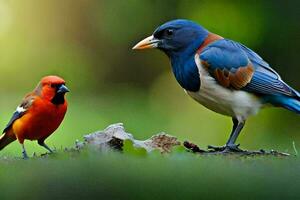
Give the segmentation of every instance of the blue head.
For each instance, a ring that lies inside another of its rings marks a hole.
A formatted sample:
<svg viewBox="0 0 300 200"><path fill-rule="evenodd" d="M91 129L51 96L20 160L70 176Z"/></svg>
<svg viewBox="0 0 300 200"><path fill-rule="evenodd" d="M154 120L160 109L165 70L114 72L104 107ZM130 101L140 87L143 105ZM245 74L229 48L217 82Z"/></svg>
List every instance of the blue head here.
<svg viewBox="0 0 300 200"><path fill-rule="evenodd" d="M198 91L200 87L200 79L198 69L195 62L194 57L197 50L205 40L209 33L208 31L199 25L194 22L188 20L178 19L166 23L157 28L152 35L146 38L137 44L133 49L138 49L157 48L161 50L166 53L169 57L171 61L172 69L175 76L180 85L185 89L189 91Z"/></svg>
<svg viewBox="0 0 300 200"><path fill-rule="evenodd" d="M201 26L192 21L181 19L176 19L178 20L173 20L166 23L158 27L154 32L152 36L148 37L137 44L133 49L157 48L161 50L166 53L170 58L184 52L189 51L194 53L208 35L208 31Z"/></svg>

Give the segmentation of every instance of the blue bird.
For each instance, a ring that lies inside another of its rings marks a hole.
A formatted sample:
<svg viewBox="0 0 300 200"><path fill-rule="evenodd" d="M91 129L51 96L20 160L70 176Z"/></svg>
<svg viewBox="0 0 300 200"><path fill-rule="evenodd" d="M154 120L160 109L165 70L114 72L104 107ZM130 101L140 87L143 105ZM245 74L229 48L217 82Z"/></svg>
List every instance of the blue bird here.
<svg viewBox="0 0 300 200"><path fill-rule="evenodd" d="M173 72L177 81L189 96L207 108L218 113L231 117L233 122L233 128L227 143L221 147L208 146L215 151L230 152L242 151L235 142L245 123L249 116L256 114L260 109L270 105L287 109L296 113L300 114L300 93L285 83L274 69L256 53L242 44L222 37L209 31L203 27L192 21L182 19L178 19L166 23L158 27L153 34L136 44L132 49L138 49L157 48L164 52L170 59Z"/></svg>

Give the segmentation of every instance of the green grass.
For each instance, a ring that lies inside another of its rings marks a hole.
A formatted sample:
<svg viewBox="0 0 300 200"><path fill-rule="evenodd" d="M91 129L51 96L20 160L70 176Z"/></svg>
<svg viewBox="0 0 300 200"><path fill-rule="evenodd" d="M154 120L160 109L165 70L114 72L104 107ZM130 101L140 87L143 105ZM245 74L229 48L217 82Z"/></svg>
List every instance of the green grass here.
<svg viewBox="0 0 300 200"><path fill-rule="evenodd" d="M144 157L130 155L119 153L103 153L87 152L80 155L69 156L68 154L59 153L46 158L37 158L25 161L21 160L0 161L1 169L0 173L1 199L218 199L295 199L300 197L299 185L300 181L300 160L296 158L245 158L226 156L217 156L203 157L186 153L180 153L168 155L151 155Z"/></svg>

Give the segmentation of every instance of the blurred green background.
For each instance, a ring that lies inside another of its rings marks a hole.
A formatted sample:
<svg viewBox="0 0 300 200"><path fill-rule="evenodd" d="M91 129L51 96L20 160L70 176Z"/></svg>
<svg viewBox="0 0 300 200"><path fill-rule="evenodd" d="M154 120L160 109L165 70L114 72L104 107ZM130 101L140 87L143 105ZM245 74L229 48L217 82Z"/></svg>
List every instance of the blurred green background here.
<svg viewBox="0 0 300 200"><path fill-rule="evenodd" d="M210 30L223 36L243 43L257 52L275 69L281 74L284 80L296 89L300 90L299 68L300 36L300 0L249 1L205 0L201 1L175 0L33 0L0 0L0 93L0 127L4 128L16 107L20 102L24 95L33 89L42 76L53 74L62 76L71 90L67 95L69 109L64 121L57 131L46 141L50 147L62 148L74 146L75 139L82 139L82 135L102 129L112 123L123 122L128 132L133 133L137 139L145 139L156 133L163 131L178 137L181 141L190 140L204 147L209 144L218 145L224 144L231 129L231 119L209 111L188 97L178 85L172 73L168 59L164 54L156 50L150 51L131 51L132 46L145 37L151 34L158 25L175 18L185 18L194 20ZM299 199L300 160L291 156L287 159L273 158L245 158L225 156L208 157L179 152L168 155L151 154L146 157L137 157L130 155L114 153L103 154L88 152L73 156L60 152L45 158L32 158L28 161L19 160L21 153L21 146L16 141L0 152L0 199L94 199L228 199ZM283 109L266 109L248 120L238 142L242 144L241 148L254 149L274 149L294 153L292 142L300 149L300 129L299 116ZM46 152L35 143L28 140L25 144L29 154Z"/></svg>
<svg viewBox="0 0 300 200"><path fill-rule="evenodd" d="M123 122L128 131L134 134L136 138L143 139L161 131L177 136L181 140L190 140L203 147L209 144L220 145L224 144L231 129L231 119L209 111L188 97L179 86L172 74L168 59L164 54L156 50L139 52L130 50L133 45L151 33L159 25L174 18L185 18L194 20L210 30L223 36L243 43L256 51L280 73L285 81L295 88L300 90L299 67L299 52L300 44L299 13L300 1L241 1L205 0L201 1L173 0L160 1L156 0L127 0L76 0L28 0L24 1L10 0L0 0L0 64L1 68L0 79L0 127L4 128L16 107L24 95L33 89L42 76L52 74L63 76L72 92L66 95L69 102L69 109L63 124L47 141L50 146L58 148L73 146L76 139L82 139L83 135L103 128L112 123ZM257 149L275 149L293 152L292 141L300 148L300 129L299 116L283 109L267 109L248 120L246 126L239 139L242 148ZM20 156L21 147L15 143L0 152L0 156ZM42 154L45 150L30 142L25 142L30 156L34 151Z"/></svg>

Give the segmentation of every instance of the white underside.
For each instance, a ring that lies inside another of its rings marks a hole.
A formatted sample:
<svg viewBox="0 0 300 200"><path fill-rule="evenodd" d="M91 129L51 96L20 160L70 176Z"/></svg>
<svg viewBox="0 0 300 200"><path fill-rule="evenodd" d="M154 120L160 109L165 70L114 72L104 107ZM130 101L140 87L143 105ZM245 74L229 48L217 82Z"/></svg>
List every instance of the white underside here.
<svg viewBox="0 0 300 200"><path fill-rule="evenodd" d="M251 115L256 114L262 106L262 104L256 96L247 92L228 89L218 84L214 78L210 76L206 70L202 66L200 61L199 56L195 55L195 60L198 67L200 76L201 84L199 92L194 92L186 91L191 97L204 106L209 109L216 112L221 114L226 115L237 118L239 121L243 121L247 119Z"/></svg>

